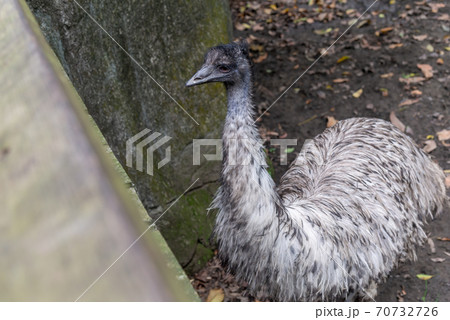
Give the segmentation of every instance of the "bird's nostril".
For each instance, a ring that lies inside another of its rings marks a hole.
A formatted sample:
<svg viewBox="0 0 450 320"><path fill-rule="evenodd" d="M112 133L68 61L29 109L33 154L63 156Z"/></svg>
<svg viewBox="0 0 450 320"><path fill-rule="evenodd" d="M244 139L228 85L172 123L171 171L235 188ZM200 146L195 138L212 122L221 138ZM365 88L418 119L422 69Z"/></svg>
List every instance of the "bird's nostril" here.
<svg viewBox="0 0 450 320"><path fill-rule="evenodd" d="M201 80L203 78L201 77L195 77L194 80L195 81Z"/></svg>

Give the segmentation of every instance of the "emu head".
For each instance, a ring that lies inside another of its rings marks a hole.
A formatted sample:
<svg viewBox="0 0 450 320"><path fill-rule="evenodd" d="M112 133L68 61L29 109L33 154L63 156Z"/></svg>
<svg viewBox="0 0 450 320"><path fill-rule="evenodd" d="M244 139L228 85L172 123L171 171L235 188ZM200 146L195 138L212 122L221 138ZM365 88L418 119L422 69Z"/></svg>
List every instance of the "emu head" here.
<svg viewBox="0 0 450 320"><path fill-rule="evenodd" d="M227 86L239 83L249 78L250 74L250 65L248 53L248 46L246 42L234 42L224 45L220 45L209 49L205 56L204 64L190 80L186 84L187 87L212 82L222 82Z"/></svg>

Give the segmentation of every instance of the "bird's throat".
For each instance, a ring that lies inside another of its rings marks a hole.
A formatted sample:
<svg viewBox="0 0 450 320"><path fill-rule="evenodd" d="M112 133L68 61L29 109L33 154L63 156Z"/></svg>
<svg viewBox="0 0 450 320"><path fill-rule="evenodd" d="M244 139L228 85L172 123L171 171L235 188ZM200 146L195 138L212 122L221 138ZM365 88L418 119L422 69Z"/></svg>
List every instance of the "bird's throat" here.
<svg viewBox="0 0 450 320"><path fill-rule="evenodd" d="M230 206L230 210L235 214L245 217L256 215L260 217L262 222L275 219L275 208L279 198L275 190L275 185L267 170L266 155L260 136L254 122L254 113L250 90L251 86L243 83L239 86L232 86L227 88L228 98L228 110L223 135L223 156L222 187Z"/></svg>

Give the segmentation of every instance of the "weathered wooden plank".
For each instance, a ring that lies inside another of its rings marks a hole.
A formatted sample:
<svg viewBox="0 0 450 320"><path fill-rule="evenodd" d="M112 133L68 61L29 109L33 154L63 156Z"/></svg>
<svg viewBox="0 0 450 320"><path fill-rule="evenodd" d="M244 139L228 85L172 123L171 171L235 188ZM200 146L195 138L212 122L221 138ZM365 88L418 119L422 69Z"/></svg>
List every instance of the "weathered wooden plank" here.
<svg viewBox="0 0 450 320"><path fill-rule="evenodd" d="M24 3L11 0L0 0L0 301L75 301L148 226L140 219L136 201L132 201L99 140L98 136L88 119L81 101L58 65L57 60L40 33L39 28ZM80 300L123 301L163 301L196 299L193 291L169 250L162 254L160 248L167 248L159 233L152 231L145 234Z"/></svg>

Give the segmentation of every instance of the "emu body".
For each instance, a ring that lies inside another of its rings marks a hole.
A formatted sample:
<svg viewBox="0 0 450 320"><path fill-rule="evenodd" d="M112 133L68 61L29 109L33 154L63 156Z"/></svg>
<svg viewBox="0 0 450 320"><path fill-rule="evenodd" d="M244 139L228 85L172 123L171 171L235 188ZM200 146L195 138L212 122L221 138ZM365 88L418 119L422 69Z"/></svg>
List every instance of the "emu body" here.
<svg viewBox="0 0 450 320"><path fill-rule="evenodd" d="M219 257L238 278L246 280L252 292L263 292L277 300L335 300L355 291L363 296L373 297L375 293L369 288L388 274L401 259L415 259L414 247L426 238L423 228L427 218L432 218L441 211L446 201L443 172L415 144L412 140L388 122L378 119L356 118L341 121L306 144L297 158L281 179L277 188L265 167L265 153L253 120L254 114L251 93L251 78L250 65L245 46L237 42L212 48L207 53L203 67L187 82L188 86L215 81L224 82L227 89L228 109L223 134L223 164L221 183L212 207L218 209L214 234L218 242Z"/></svg>

